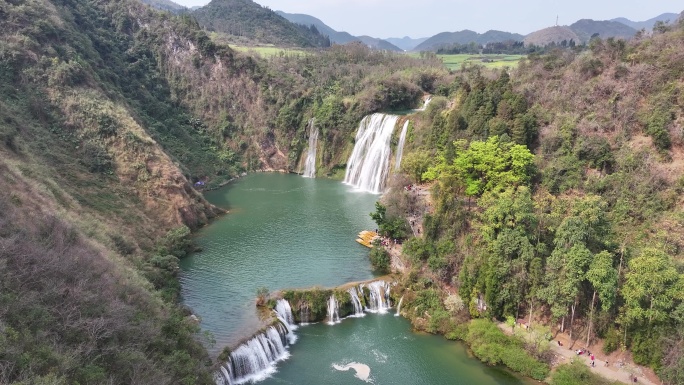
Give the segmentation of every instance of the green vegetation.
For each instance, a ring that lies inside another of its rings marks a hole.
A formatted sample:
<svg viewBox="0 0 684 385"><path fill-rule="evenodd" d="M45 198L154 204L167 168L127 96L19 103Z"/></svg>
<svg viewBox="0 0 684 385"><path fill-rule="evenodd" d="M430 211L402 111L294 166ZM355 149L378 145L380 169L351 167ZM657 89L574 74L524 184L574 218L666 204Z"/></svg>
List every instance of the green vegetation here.
<svg viewBox="0 0 684 385"><path fill-rule="evenodd" d="M380 236L396 239L404 239L407 235L407 224L405 219L398 215L387 214L387 208L379 202L375 203L376 210L374 213L370 213L371 218L375 221L378 226Z"/></svg>
<svg viewBox="0 0 684 385"><path fill-rule="evenodd" d="M439 53L435 56L442 61L445 67L451 70L459 70L465 65L476 65L491 69L507 67L514 68L518 65L519 61L525 57L524 55L494 54L445 54ZM416 57L425 56L427 53L410 53L411 56Z"/></svg>
<svg viewBox="0 0 684 385"><path fill-rule="evenodd" d="M453 338L465 338L463 328L452 327L433 301L426 301L420 291L433 294L442 285L456 285L472 318L535 319L548 317L568 335L586 346L598 337L605 338L606 351L629 348L636 362L653 367L667 383L681 382L682 362L678 358L682 351L681 312L684 306L681 237L669 235L683 217L676 198L681 193L681 164L674 160L683 143L675 123L684 116L684 110L673 105L673 89L681 90L682 65L661 51L672 44L680 47L684 30L681 24L644 41L592 40L588 51L554 50L522 60L517 69L484 79L479 68L462 68L453 82L441 90L445 100L437 99L415 123L402 168L408 177L417 182L432 182L433 211L423 217L423 239L409 239L404 245L405 258L431 278L430 285L418 278L413 286L418 303L431 303L430 320L417 313L413 323L421 329L445 333ZM504 360L500 349L479 348L477 338L473 350L484 360ZM639 69L652 65L663 66L649 76ZM441 327L434 327L434 318L442 319Z"/></svg>
<svg viewBox="0 0 684 385"><path fill-rule="evenodd" d="M618 381L612 382L604 379L591 371L584 363L579 360L575 360L569 364L560 365L552 374L550 384L553 385L582 385L586 384L607 385L617 385L623 383Z"/></svg>
<svg viewBox="0 0 684 385"><path fill-rule="evenodd" d="M283 46L308 47L329 47L331 43L329 37L323 35L313 26L306 26L292 23L268 8L260 5L250 0L215 0L191 13L203 27L211 32L215 31L234 36L238 41L243 40L250 42Z"/></svg>
<svg viewBox="0 0 684 385"><path fill-rule="evenodd" d="M607 351L629 348L636 362L652 366L668 384L683 383L684 336L684 238L680 235L684 220L679 198L684 190L682 151L684 29L681 24L659 25L653 35L629 41L592 39L586 50L561 49L463 66L469 57L412 56L373 51L359 43L302 52L262 49L258 56L232 50L219 32L210 39L193 17L154 11L134 0L0 2L0 189L0 383L106 383L211 384L210 367L196 324L178 306L178 261L191 249L188 235L220 212L191 187L199 180L212 188L244 171L260 169L296 170L306 143L306 123L314 116L320 131L320 174L339 175L352 147L358 121L371 112L415 108L427 92L435 97L426 111L412 116L402 172L372 215L384 235L394 238L410 237L405 215L426 212L422 202L401 187L416 182L432 182L432 209L422 219L422 235L406 241L404 251L414 270L406 276L405 310L419 329L469 341L478 357L540 379L547 369L536 361L546 359L534 346L501 335L481 319L550 319L578 340L605 338ZM207 21L196 15L207 28L227 27L239 46L251 26L272 19L272 11L261 7L241 24L225 22L231 3L256 10L249 1L223 1ZM315 289L305 293L284 293L300 312L307 309L312 320L324 317L328 296L337 295L343 315L352 311L347 293ZM314 29L294 26L281 33L274 21L263 31L263 42L282 37L289 46L326 47L327 43ZM388 257L378 250L372 259L383 268ZM492 71L487 66L514 63L518 66ZM443 62L454 59L449 71Z"/></svg>
<svg viewBox="0 0 684 385"><path fill-rule="evenodd" d="M372 265L375 271L380 274L386 274L390 272L390 256L388 252L382 247L378 244L374 244L374 246L371 250L369 256Z"/></svg>
<svg viewBox="0 0 684 385"><path fill-rule="evenodd" d="M291 49L272 46L257 46L253 47L243 46L239 46L231 45L230 47L235 50L239 52L244 52L249 53L254 52L262 57L267 58L273 56L281 56L286 55L290 56L295 55L305 55L310 54L305 51L298 49ZM217 37L216 39L220 41Z"/></svg>
<svg viewBox="0 0 684 385"><path fill-rule="evenodd" d="M475 356L487 364L493 365L504 364L509 368L526 376L539 380L544 380L547 376L549 372L548 365L540 362L526 352L523 342L513 337L506 336L495 324L490 321L484 320L472 320L468 328L468 332L465 339L470 346Z"/></svg>

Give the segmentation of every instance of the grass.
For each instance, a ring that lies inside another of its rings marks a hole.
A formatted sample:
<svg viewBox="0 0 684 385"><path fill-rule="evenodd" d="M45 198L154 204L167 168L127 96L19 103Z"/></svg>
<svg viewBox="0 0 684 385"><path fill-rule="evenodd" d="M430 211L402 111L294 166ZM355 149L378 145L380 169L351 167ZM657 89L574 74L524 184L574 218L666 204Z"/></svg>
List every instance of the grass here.
<svg viewBox="0 0 684 385"><path fill-rule="evenodd" d="M484 55L462 54L449 54L447 55L437 55L443 62L446 67L451 70L460 69L463 63L476 64L485 66L487 68L515 67L524 56L525 55L518 55L490 54ZM412 53L408 55L415 57L420 57L420 53ZM483 60L491 60L487 62L483 62Z"/></svg>
<svg viewBox="0 0 684 385"><path fill-rule="evenodd" d="M270 57L278 55L309 55L306 51L297 49L285 48L278 47L272 46L260 46L252 47L232 45L231 43L230 48L240 52L253 52L263 57Z"/></svg>

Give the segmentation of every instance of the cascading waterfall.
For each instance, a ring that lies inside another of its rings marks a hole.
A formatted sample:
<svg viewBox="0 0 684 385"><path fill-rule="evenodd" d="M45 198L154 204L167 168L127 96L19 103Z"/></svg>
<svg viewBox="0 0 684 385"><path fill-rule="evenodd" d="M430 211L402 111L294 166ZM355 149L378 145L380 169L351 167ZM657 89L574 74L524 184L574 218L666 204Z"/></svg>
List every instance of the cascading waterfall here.
<svg viewBox="0 0 684 385"><path fill-rule="evenodd" d="M254 382L262 380L275 371L275 363L289 357L287 336L289 332L284 325L279 324L269 327L264 333L259 334L240 346L231 353L228 361L221 365L220 369L215 375L217 385L236 385L245 383L250 381Z"/></svg>
<svg viewBox="0 0 684 385"><path fill-rule="evenodd" d="M368 302L367 302L369 306L366 307L366 311L373 312L382 313L386 313L390 306L390 286L387 282L383 281L374 281L367 285L370 293L370 297Z"/></svg>
<svg viewBox="0 0 684 385"><path fill-rule="evenodd" d="M362 317L366 314L363 311L363 307L360 300L358 292L356 288L357 287L352 287L347 291L350 295L352 304L354 309L354 314L351 316L358 317Z"/></svg>
<svg viewBox="0 0 684 385"><path fill-rule="evenodd" d="M406 137L409 124L409 120L406 120L401 131L396 151L395 168L396 172L400 170L400 166L403 154L403 149L405 142Z"/></svg>
<svg viewBox="0 0 684 385"><path fill-rule="evenodd" d="M416 110L419 111L425 111L430 102L431 102L432 96L428 96L424 101L424 103L422 107Z"/></svg>
<svg viewBox="0 0 684 385"><path fill-rule="evenodd" d="M288 301L284 299L279 299L274 310L278 319L282 322L285 327L287 331L287 336L291 344L296 341L296 335L292 332L298 328L294 321L294 317L292 313L291 307Z"/></svg>
<svg viewBox="0 0 684 385"><path fill-rule="evenodd" d="M328 324L332 325L340 322L339 311L339 304L333 293L330 297L327 304L327 310Z"/></svg>
<svg viewBox="0 0 684 385"><path fill-rule="evenodd" d="M376 113L371 115L364 117L360 124L356 135L354 148L347 164L344 182L362 190L374 193L382 193L389 170L390 154L390 141L399 116Z"/></svg>
<svg viewBox="0 0 684 385"><path fill-rule="evenodd" d="M300 325L307 324L309 323L310 315L310 309L308 305L304 305L300 307Z"/></svg>
<svg viewBox="0 0 684 385"><path fill-rule="evenodd" d="M397 310L395 316L400 316L400 311L403 300L403 295L400 299L399 304L398 302Z"/></svg>
<svg viewBox="0 0 684 385"><path fill-rule="evenodd" d="M303 175L305 177L311 178L315 178L316 170L316 157L318 134L318 130L315 125L315 118L309 119L309 137L307 157L305 163L305 167Z"/></svg>

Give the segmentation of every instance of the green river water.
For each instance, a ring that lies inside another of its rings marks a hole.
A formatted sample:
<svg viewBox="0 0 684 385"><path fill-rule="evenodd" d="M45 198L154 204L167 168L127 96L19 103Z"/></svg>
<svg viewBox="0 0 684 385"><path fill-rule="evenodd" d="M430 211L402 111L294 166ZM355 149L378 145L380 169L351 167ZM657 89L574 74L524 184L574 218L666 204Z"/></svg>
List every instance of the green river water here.
<svg viewBox="0 0 684 385"><path fill-rule="evenodd" d="M296 175L259 173L247 176L224 188L205 194L209 201L231 211L198 233L196 240L203 251L183 260L181 280L183 300L202 320L202 327L213 334L217 344L208 348L214 355L225 346L234 347L236 343L255 332L260 326L254 304L256 288L264 286L273 291L285 288L330 287L374 277L367 257L368 250L354 241L357 232L375 227L368 214L373 210L377 195L356 192L350 187L336 181L304 178ZM436 336L413 333L407 320L389 313L346 319L334 326L323 323L302 326L295 332L299 339L290 348L290 358L277 364L277 371L259 384L360 384L365 382L354 377L354 370L338 371L332 365L344 365L354 362L370 367L370 384L520 384L533 382L515 376L506 371L488 367L468 355L464 346Z"/></svg>

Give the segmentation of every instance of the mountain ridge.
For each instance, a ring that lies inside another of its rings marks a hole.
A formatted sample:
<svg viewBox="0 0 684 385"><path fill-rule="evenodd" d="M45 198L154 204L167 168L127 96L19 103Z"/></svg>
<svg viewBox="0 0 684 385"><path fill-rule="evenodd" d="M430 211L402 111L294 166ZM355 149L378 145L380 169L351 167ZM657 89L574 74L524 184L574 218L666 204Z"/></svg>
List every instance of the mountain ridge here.
<svg viewBox="0 0 684 385"><path fill-rule="evenodd" d="M649 19L642 21L633 21L629 19L622 17L615 18L609 20L612 21L619 22L632 28L636 30L646 29L647 32L652 29L656 22L661 21L665 22L669 20L672 23L676 22L680 14L674 13L664 13Z"/></svg>
<svg viewBox="0 0 684 385"><path fill-rule="evenodd" d="M313 16L305 14L292 14L281 11L276 11L276 13L289 21L293 23L305 25L305 26L314 25L318 30L321 33L328 36L333 43L340 44L344 44L353 41L361 41L359 38L343 31L337 31L327 25L319 19Z"/></svg>
<svg viewBox="0 0 684 385"><path fill-rule="evenodd" d="M427 39L412 50L417 51L435 51L440 48L455 44L468 44L472 43L481 44L485 44L493 42L501 42L510 40L515 41L521 41L524 37L523 35L501 31L493 30L489 30L481 34L471 30L465 30L454 32L442 32Z"/></svg>
<svg viewBox="0 0 684 385"><path fill-rule="evenodd" d="M320 34L318 30L292 23L267 7L263 7L251 0L212 0L209 4L191 12L202 27L210 31L216 31L230 35L244 37L258 43L302 47L323 47L331 45L328 38Z"/></svg>
<svg viewBox="0 0 684 385"><path fill-rule="evenodd" d="M394 51L402 51L402 49L385 40L368 36L354 36L346 32L339 32L330 27L318 18L304 14L291 14L281 11L276 11L276 13L291 22L297 24L307 26L313 26L321 33L328 36L331 42L338 44L344 44L356 41L359 41L374 49Z"/></svg>

